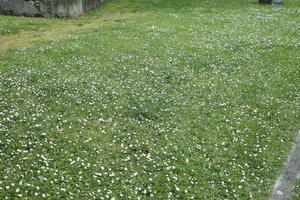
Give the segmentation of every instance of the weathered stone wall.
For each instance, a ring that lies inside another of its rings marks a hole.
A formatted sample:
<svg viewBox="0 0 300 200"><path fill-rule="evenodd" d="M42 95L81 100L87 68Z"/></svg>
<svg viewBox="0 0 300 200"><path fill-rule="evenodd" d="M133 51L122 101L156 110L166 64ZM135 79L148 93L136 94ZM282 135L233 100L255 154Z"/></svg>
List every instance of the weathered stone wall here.
<svg viewBox="0 0 300 200"><path fill-rule="evenodd" d="M88 11L94 8L105 0L0 0L0 14L11 15L37 16L50 17L78 17L83 13Z"/></svg>

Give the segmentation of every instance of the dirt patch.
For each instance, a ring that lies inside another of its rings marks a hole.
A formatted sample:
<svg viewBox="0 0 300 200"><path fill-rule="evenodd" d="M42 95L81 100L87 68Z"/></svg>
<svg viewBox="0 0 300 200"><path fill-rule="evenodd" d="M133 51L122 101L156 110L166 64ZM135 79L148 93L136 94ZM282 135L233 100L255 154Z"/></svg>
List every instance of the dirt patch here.
<svg viewBox="0 0 300 200"><path fill-rule="evenodd" d="M130 18L139 17L143 14L133 13L113 13L108 15L98 18L83 22L81 21L71 20L67 22L59 22L56 24L47 27L43 27L37 30L23 31L21 33L13 35L9 35L0 37L0 52L4 52L13 49L33 46L35 42L41 41L45 41L53 39L58 39L66 37L66 36L75 32L85 32L94 28L100 27L109 24L115 23L115 19L123 19Z"/></svg>

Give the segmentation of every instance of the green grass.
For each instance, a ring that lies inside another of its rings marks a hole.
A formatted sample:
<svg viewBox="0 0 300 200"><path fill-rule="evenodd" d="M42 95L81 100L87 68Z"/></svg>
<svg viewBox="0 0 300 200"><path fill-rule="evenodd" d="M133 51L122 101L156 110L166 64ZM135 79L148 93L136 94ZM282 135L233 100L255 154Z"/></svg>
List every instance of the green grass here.
<svg viewBox="0 0 300 200"><path fill-rule="evenodd" d="M300 181L299 179L296 183L295 189L294 193L293 200L297 200L300 199Z"/></svg>
<svg viewBox="0 0 300 200"><path fill-rule="evenodd" d="M43 26L47 26L59 20L57 19L52 19L32 18L18 17L6 16L0 16L1 20L0 21L0 36L11 34L15 34L19 33L23 30L36 30L41 27Z"/></svg>
<svg viewBox="0 0 300 200"><path fill-rule="evenodd" d="M192 0L188 1L176 0L112 0L101 9L91 12L82 19L71 19L74 24L101 17L101 13L130 12L141 16L112 20L101 26L67 36L63 39L42 42L35 47L11 50L0 54L0 199L43 199L219 199L267 199L292 145L299 127L299 27L299 1L291 0L280 6L262 6L251 0ZM16 32L24 29L23 25L0 25L0 32ZM34 19L40 28L49 23L61 23L59 19ZM22 24L30 23L32 18L12 18L22 20ZM0 22L5 21L10 18L0 16Z"/></svg>

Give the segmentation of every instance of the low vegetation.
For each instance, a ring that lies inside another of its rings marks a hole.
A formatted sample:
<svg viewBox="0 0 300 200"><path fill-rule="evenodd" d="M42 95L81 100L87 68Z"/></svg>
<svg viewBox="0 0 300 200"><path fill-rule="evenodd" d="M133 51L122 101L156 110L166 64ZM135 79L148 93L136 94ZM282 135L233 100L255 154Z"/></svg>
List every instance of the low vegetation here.
<svg viewBox="0 0 300 200"><path fill-rule="evenodd" d="M293 143L299 126L299 0L288 0L281 6L259 5L255 0L163 0L111 0L100 8L79 19L46 19L0 16L0 38L8 37L30 30L49 29L70 23L82 26L89 23L94 24L85 30L65 32L63 37L39 41L21 48L15 48L0 52L0 199L135 199L267 199ZM93 22L106 16L112 16L98 23Z"/></svg>

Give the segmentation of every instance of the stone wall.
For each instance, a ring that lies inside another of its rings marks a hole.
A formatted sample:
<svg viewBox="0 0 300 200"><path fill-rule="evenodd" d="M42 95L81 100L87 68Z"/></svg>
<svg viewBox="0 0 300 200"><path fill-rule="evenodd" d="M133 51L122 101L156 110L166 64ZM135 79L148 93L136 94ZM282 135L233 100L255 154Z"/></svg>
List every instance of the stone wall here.
<svg viewBox="0 0 300 200"><path fill-rule="evenodd" d="M22 15L26 16L45 17L78 17L83 13L88 11L94 8L105 0L0 0L0 14L11 15Z"/></svg>

